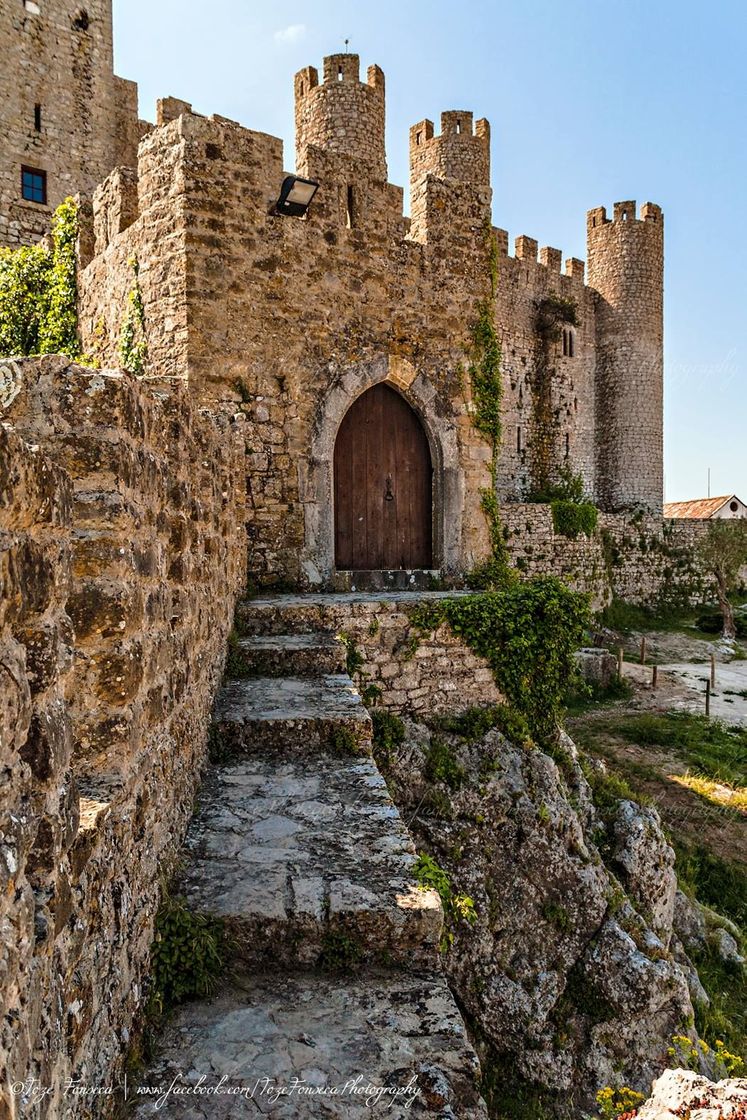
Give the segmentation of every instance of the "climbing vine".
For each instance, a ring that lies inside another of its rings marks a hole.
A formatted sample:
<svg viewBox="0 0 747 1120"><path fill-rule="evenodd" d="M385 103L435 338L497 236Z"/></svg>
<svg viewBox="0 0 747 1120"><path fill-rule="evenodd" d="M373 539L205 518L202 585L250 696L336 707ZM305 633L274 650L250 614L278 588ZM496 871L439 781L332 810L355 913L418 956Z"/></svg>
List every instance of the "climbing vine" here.
<svg viewBox="0 0 747 1120"><path fill-rule="evenodd" d="M74 199L68 198L55 210L51 238L33 246L16 249L0 249L0 356L23 356L39 354L62 353L75 358L80 357L80 344L77 331L76 243L78 230L78 209Z"/></svg>
<svg viewBox="0 0 747 1120"><path fill-rule="evenodd" d="M489 588L501 586L510 576L507 550L500 517L500 509L496 491L498 462L502 436L501 413L502 391L501 368L501 346L495 326L495 298L497 289L498 257L496 241L490 222L486 221L485 231L490 285L490 295L478 304L477 317L472 329L468 368L472 397L472 424L491 447L490 485L480 491L481 508L488 525L491 550L490 558L475 568L469 578L470 585L476 588Z"/></svg>
<svg viewBox="0 0 747 1120"><path fill-rule="evenodd" d="M121 331L119 349L121 366L127 371L137 376L141 376L145 373L148 356L148 350L145 332L145 318L144 305L139 280L139 262L135 256L128 262L133 272L133 283L127 298L127 303Z"/></svg>
<svg viewBox="0 0 747 1120"><path fill-rule="evenodd" d="M510 581L499 591L445 599L419 605L411 613L411 622L417 630L432 632L445 622L472 649L489 663L497 685L509 703L526 718L531 732L541 742L553 738L562 716L565 696L579 675L574 653L582 644L590 622L590 610L587 598L573 591L559 579L547 576L526 582Z"/></svg>
<svg viewBox="0 0 747 1120"><path fill-rule="evenodd" d="M536 341L534 367L530 382L533 398L533 423L534 429L532 463L533 486L537 491L546 489L551 485L554 463L554 452L557 422L552 400L552 355L555 347L561 338L564 326L578 326L576 301L552 293L538 303L535 324Z"/></svg>

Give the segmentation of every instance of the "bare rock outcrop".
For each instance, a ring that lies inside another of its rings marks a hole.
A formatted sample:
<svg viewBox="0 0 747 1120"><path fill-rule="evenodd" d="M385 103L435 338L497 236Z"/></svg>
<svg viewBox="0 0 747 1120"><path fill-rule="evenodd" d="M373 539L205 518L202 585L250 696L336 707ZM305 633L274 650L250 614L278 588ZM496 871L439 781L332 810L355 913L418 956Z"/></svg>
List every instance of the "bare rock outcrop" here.
<svg viewBox="0 0 747 1120"><path fill-rule="evenodd" d="M557 1115L573 1117L593 1109L597 1089L622 1082L644 1093L666 1065L672 1035L691 1032L694 1012L688 983L689 961L675 936L678 961L671 950L676 889L672 855L655 810L622 801L611 823L599 820L573 743L563 735L555 760L533 746L512 744L495 728L478 741L408 722L406 743L379 761L418 846L429 853L450 876L453 890L471 897L477 919L456 921L444 960L449 979L478 1038L483 1041L482 1065L501 1084L536 1092L557 1102Z"/></svg>
<svg viewBox="0 0 747 1120"><path fill-rule="evenodd" d="M637 1113L637 1120L679 1120L686 1115L701 1120L743 1120L747 1115L747 1079L728 1079L715 1083L690 1070L684 1069L666 1070L653 1085L650 1097Z"/></svg>

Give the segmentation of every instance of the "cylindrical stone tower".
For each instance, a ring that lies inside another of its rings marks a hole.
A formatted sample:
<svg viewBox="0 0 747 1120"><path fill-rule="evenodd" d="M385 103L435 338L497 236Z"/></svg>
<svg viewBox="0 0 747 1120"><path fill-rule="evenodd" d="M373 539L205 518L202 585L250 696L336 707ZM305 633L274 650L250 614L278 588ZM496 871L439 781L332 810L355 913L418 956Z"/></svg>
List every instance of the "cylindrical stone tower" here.
<svg viewBox="0 0 747 1120"><path fill-rule="evenodd" d="M588 284L597 291L597 388L598 500L603 508L613 510L641 507L661 515L663 500L663 215L659 206L645 203L637 220L635 201L615 203L613 220L608 219L604 206L587 212Z"/></svg>
<svg viewBox="0 0 747 1120"><path fill-rule="evenodd" d="M366 84L359 81L359 55L345 53L324 58L323 84L319 85L318 72L314 67L308 67L296 73L295 80L296 167L302 174L305 169L307 148L311 145L358 160L365 164L376 178L386 182L387 175L385 144L385 83L383 71L377 66L368 67Z"/></svg>
<svg viewBox="0 0 747 1120"><path fill-rule="evenodd" d="M410 128L410 179L411 235L416 240L424 240L425 233L427 198L427 181L430 176L440 180L456 181L486 192L487 213L490 206L490 126L488 120L482 118L473 123L473 112L454 110L441 113L441 135L435 135L433 123L427 118Z"/></svg>

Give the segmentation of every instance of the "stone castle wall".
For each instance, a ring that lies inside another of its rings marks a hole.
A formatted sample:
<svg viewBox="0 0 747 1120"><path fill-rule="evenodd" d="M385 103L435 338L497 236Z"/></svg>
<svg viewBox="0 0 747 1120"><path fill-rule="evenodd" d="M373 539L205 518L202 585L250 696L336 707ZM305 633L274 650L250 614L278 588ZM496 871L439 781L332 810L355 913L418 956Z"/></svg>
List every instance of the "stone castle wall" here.
<svg viewBox="0 0 747 1120"><path fill-rule="evenodd" d="M298 166L321 186L305 219L287 219L271 213L285 172L281 141L218 117L204 118L173 98L159 103L159 126L140 146L137 177L116 172L95 194L80 282L83 346L107 364L115 360L132 274L131 258L138 257L152 373L186 377L199 400L227 402L247 419L250 566L260 584L328 585L334 572L332 466L336 429L356 395L385 379L406 398L424 422L434 465L434 565L450 578L485 558L489 545L479 492L488 482L489 448L475 430L466 367L480 301L491 298L489 128L466 113L444 113L440 137L423 121L420 146L413 140L413 219L403 217L402 190L383 180L383 77L377 71L359 83L357 56L342 56L343 79L336 79L333 55L321 86L312 67L296 75L299 133ZM506 231L492 230L496 245L495 322L502 341L503 437L498 473L500 498L519 499L531 489L538 443L549 439L554 466L580 472L591 495L597 486L597 294L583 283L584 263L571 258L561 273L561 253L522 236L510 257ZM554 294L574 301L579 309L573 357L554 344L548 361L550 429L536 421L537 312L541 301ZM351 122L362 97L369 126L365 145Z"/></svg>
<svg viewBox="0 0 747 1120"><path fill-rule="evenodd" d="M614 597L639 605L666 603L677 605L699 604L713 598L713 581L698 564L696 548L708 529L708 522L682 519L661 519L652 515L600 513L597 530L591 537L581 534L575 540L555 532L551 506L546 504L508 503L500 509L511 562L524 575L555 574L577 590L590 594L594 609L601 609Z"/></svg>
<svg viewBox="0 0 747 1120"><path fill-rule="evenodd" d="M149 126L137 118L137 86L114 75L111 0L90 0L82 7L78 0L41 0L34 6L19 0L8 1L0 7L0 55L4 60L0 76L0 130L4 139L0 156L0 246L32 243L47 233L52 212L68 195L91 190L117 165L135 166L138 142ZM47 176L47 206L21 198L21 166L44 170Z"/></svg>
<svg viewBox="0 0 747 1120"><path fill-rule="evenodd" d="M1 926L4 950L0 1090L5 1101L3 1116L33 1118L62 1116L65 1107L57 1095L34 1102L10 1091L11 1084L35 1077L58 1093L70 1075L91 1084L112 1084L142 998L161 872L184 835L204 755L209 711L219 678L236 595L244 579L243 449L230 424L199 413L177 386L155 392L122 374L85 370L57 357L1 365L5 426L0 429L0 572L3 586L0 640L2 767L8 784L0 827Z"/></svg>

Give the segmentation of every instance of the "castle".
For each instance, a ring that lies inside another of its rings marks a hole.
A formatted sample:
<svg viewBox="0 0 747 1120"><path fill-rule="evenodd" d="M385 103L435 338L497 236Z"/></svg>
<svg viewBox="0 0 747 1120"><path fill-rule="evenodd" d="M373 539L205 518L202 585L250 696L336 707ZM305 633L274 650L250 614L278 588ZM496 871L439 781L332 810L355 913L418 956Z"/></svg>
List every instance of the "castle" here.
<svg viewBox="0 0 747 1120"><path fill-rule="evenodd" d="M84 9L63 0L20 1L3 15L2 47L19 64L6 68L2 129L12 140L3 157L0 236L7 244L34 240L64 195L80 193L79 275L80 329L84 349L106 366L117 366L123 319L138 262L149 377L184 378L200 403L245 409L250 425L247 462L249 565L258 581L336 587L361 570L427 570L454 579L480 561L490 547L479 494L490 482L490 450L474 423L475 404L467 370L478 308L488 306L501 344L501 441L494 483L501 503L519 503L568 474L581 477L585 492L603 511L637 510L660 517L662 506L662 309L663 219L658 205L617 202L611 218L601 206L587 214L588 264L569 258L561 272L561 252L520 235L510 256L506 231L491 227L490 126L467 111L443 112L439 132L425 119L410 129L410 218L403 217L403 191L387 182L384 74L374 65L361 82L356 54L335 55L296 74L296 175L319 185L304 218L284 217L274 205L286 175L281 141L217 116L206 118L172 97L159 101L155 128L137 119L135 87L112 75L111 3L100 0Z"/></svg>
<svg viewBox="0 0 747 1120"><path fill-rule="evenodd" d="M415 847L372 759L372 720L363 700L391 716L449 714L505 696L490 663L444 622L432 634L410 614L413 603L449 601L447 591L389 595L439 580L458 586L492 554L498 529L514 566L525 575L554 572L603 605L613 594L643 604L668 593L701 598L707 580L692 558L700 523L662 519L662 213L627 201L588 215L588 267L523 235L509 256L507 233L492 226L488 123L456 110L411 128L410 218L404 217L403 190L386 182L384 74L373 66L361 82L357 55L335 55L296 74L296 172L285 169L281 141L169 98L159 101L155 127L137 118L137 89L112 73L111 0L7 0L0 13L2 154L0 158L0 243L28 245L47 233L55 206L77 195L77 325L88 366L60 354L0 359L0 772L4 784L0 816L0 1116L16 1120L87 1120L112 1115L112 1102L66 1096L67 1082L112 1089L132 1048L149 990L156 918L191 819L210 740L219 749L199 798L219 824L201 850L191 898L198 915L220 914L236 927L252 990L207 1011L236 1032L179 1034L175 1062L218 1069L251 1039L260 1072L285 1076L284 1054L317 1064L333 1055L338 1075L422 1076L429 1114L486 1120L476 1083L477 1060L439 961L444 915L440 896L414 877ZM538 820L529 905L509 917L551 947L568 936L548 921L535 877L577 863L554 885L582 911L584 951L609 910L609 883L568 837L582 835L569 802L552 832L544 799L523 817ZM608 1079L617 1074L616 1040L646 1071L691 1010L684 979L658 955L648 964L667 979L649 1032L609 1029ZM598 531L566 533L546 497L573 478L599 509ZM382 965L375 983L321 975L314 967L342 939ZM248 577L262 586L307 591L383 586L387 593L283 595L238 602ZM515 613L537 632L504 662L522 665L557 620L557 601L544 619ZM520 747L516 766L539 767L530 783L543 798L556 770L549 757ZM613 941L616 967L639 987L622 992L639 1015L642 956L631 969ZM554 653L520 681L572 672ZM505 975L522 999L494 1018L510 1024L529 1007L518 977ZM282 204L293 184L314 195L307 209ZM323 1047L307 1039L310 1000ZM594 909L585 904L591 874L599 879ZM513 581L512 604L536 590ZM579 600L545 580L546 593Z"/></svg>

